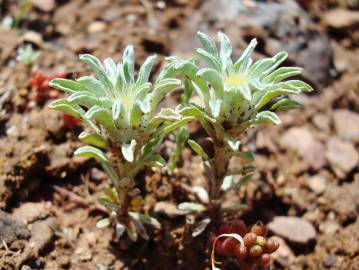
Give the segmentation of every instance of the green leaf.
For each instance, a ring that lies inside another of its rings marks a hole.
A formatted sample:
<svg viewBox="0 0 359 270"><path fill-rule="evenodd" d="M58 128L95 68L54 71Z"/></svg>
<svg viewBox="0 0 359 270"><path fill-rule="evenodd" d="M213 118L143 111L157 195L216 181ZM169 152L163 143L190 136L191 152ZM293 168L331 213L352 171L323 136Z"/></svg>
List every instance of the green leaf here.
<svg viewBox="0 0 359 270"><path fill-rule="evenodd" d="M287 94L298 94L302 92L309 92L313 90L313 88L309 85L301 81L297 80L289 80L291 81L287 81L279 83L273 86L266 90L265 94L261 97L255 105L255 110L259 110L261 108L271 100L276 97Z"/></svg>
<svg viewBox="0 0 359 270"><path fill-rule="evenodd" d="M111 198L106 195L102 195L98 200L100 203L101 204L106 207L109 211L113 211L117 212L121 207L121 206L114 202Z"/></svg>
<svg viewBox="0 0 359 270"><path fill-rule="evenodd" d="M232 47L229 39L228 36L221 32L218 32L218 37L220 44L220 58L222 69L222 71L231 71L228 69L233 69L232 64L231 57L232 51Z"/></svg>
<svg viewBox="0 0 359 270"><path fill-rule="evenodd" d="M118 120L120 116L123 109L122 102L120 100L116 100L113 104L112 109L112 117L114 120Z"/></svg>
<svg viewBox="0 0 359 270"><path fill-rule="evenodd" d="M239 153L239 155L249 161L253 161L255 160L255 156L253 152L249 150L248 151L244 151Z"/></svg>
<svg viewBox="0 0 359 270"><path fill-rule="evenodd" d="M146 215L135 212L131 212L131 211L128 213L131 218L136 220L144 224L147 224L152 226L157 229L161 229L161 225L158 221L158 220L153 217Z"/></svg>
<svg viewBox="0 0 359 270"><path fill-rule="evenodd" d="M157 56L155 55L151 56L149 56L145 61L141 67L139 73L136 83L136 88L145 83L148 81L151 71L152 68L156 60Z"/></svg>
<svg viewBox="0 0 359 270"><path fill-rule="evenodd" d="M90 107L98 103L99 100L98 100L96 96L92 95L91 93L85 92L74 92L76 93L72 93L67 99L70 103L75 103L82 106L89 107Z"/></svg>
<svg viewBox="0 0 359 270"><path fill-rule="evenodd" d="M111 225L111 219L109 218L105 218L100 220L96 223L96 227L100 229L108 227Z"/></svg>
<svg viewBox="0 0 359 270"><path fill-rule="evenodd" d="M185 117L180 120L173 123L167 125L163 128L162 129L155 133L155 137L158 136L164 136L182 126L193 120L195 120L195 117L189 116L187 117Z"/></svg>
<svg viewBox="0 0 359 270"><path fill-rule="evenodd" d="M76 118L81 118L82 114L82 110L78 105L74 104L72 104L65 99L59 99L50 103L48 106L51 109L58 110L70 115Z"/></svg>
<svg viewBox="0 0 359 270"><path fill-rule="evenodd" d="M199 48L194 51L200 56L203 57L207 64L208 65L213 69L219 72L221 72L221 67L219 62L216 57L201 48Z"/></svg>
<svg viewBox="0 0 359 270"><path fill-rule="evenodd" d="M151 108L154 109L158 104L165 96L168 93L175 88L181 85L181 81L177 79L171 78L166 78L158 82L154 85L154 89L151 95Z"/></svg>
<svg viewBox="0 0 359 270"><path fill-rule="evenodd" d="M109 110L104 108L99 107L99 106L96 105L92 107L86 112L85 117L88 119L93 119L97 121L101 124L107 128L112 129L114 128L112 118L112 116Z"/></svg>
<svg viewBox="0 0 359 270"><path fill-rule="evenodd" d="M219 117L221 113L223 108L222 104L223 104L222 100L218 99L210 99L208 104L211 111L212 117L216 119L217 118Z"/></svg>
<svg viewBox="0 0 359 270"><path fill-rule="evenodd" d="M221 189L226 192L230 190L237 189L245 185L251 180L252 176L252 174L248 175L241 177L239 181L234 181L234 177L232 175L224 177L226 178L223 182Z"/></svg>
<svg viewBox="0 0 359 270"><path fill-rule="evenodd" d="M114 86L116 85L117 73L117 66L115 62L110 58L106 58L104 61L104 65L106 73L108 77Z"/></svg>
<svg viewBox="0 0 359 270"><path fill-rule="evenodd" d="M299 75L303 72L303 69L298 67L281 67L271 73L265 77L264 76L263 82L266 83L277 83L287 78Z"/></svg>
<svg viewBox="0 0 359 270"><path fill-rule="evenodd" d="M79 148L74 152L75 157L76 156L78 156L89 157L97 159L104 163L109 163L109 158L99 149L95 147L91 146L83 146Z"/></svg>
<svg viewBox="0 0 359 270"><path fill-rule="evenodd" d="M262 111L264 112L259 112L256 116L254 120L255 123L258 124L273 124L277 125L281 123L281 121L279 117L274 113L270 111Z"/></svg>
<svg viewBox="0 0 359 270"><path fill-rule="evenodd" d="M194 83L194 88L197 93L201 99L203 99L205 103L209 100L209 91L207 85L207 83L201 78L196 75L198 71L198 67L196 65L189 61L178 61L178 63L176 63L176 69L180 72L182 76L187 77L193 81Z"/></svg>
<svg viewBox="0 0 359 270"><path fill-rule="evenodd" d="M130 45L126 47L123 54L123 65L124 75L128 84L133 84L134 82L134 68L135 62L134 49L132 45Z"/></svg>
<svg viewBox="0 0 359 270"><path fill-rule="evenodd" d="M198 30L197 35L204 49L209 53L215 57L219 56L218 55L218 54L215 42L213 40L211 37L199 31Z"/></svg>
<svg viewBox="0 0 359 270"><path fill-rule="evenodd" d="M193 140L188 140L188 143L189 145L195 153L196 153L200 156L201 156L203 160L209 160L209 157L208 156L203 149L198 143Z"/></svg>
<svg viewBox="0 0 359 270"><path fill-rule="evenodd" d="M212 86L215 91L218 98L222 98L223 96L224 90L224 86L223 82L222 77L215 69L207 68L202 68L197 72L197 76L199 76L203 78L205 80Z"/></svg>
<svg viewBox="0 0 359 270"><path fill-rule="evenodd" d="M249 44L240 57L236 62L234 65L235 72L236 71L238 71L250 56L254 50L257 44L257 40L256 39L252 39Z"/></svg>
<svg viewBox="0 0 359 270"><path fill-rule="evenodd" d="M225 141L231 149L233 151L238 151L239 147L241 143L239 140L233 139L227 137L226 139L225 137Z"/></svg>
<svg viewBox="0 0 359 270"><path fill-rule="evenodd" d="M100 96L106 95L106 90L102 82L97 79L93 76L84 76L78 79L77 78L77 83L79 83L82 87L86 88L86 92L89 92L97 96L98 97L102 97Z"/></svg>
<svg viewBox="0 0 359 270"><path fill-rule="evenodd" d="M201 109L196 106L192 104L188 104L190 105L186 105L178 111L181 115L186 116L192 116L200 118L204 118L204 113Z"/></svg>
<svg viewBox="0 0 359 270"><path fill-rule="evenodd" d="M183 211L192 212L202 212L207 210L206 206L205 206L202 204L190 202L183 202L178 205L178 209Z"/></svg>
<svg viewBox="0 0 359 270"><path fill-rule="evenodd" d="M122 153L125 159L129 162L133 162L134 160L134 154L137 143L133 138L129 144L123 144L121 148Z"/></svg>
<svg viewBox="0 0 359 270"><path fill-rule="evenodd" d="M87 132L81 132L79 136L79 139L84 142L88 144L92 145L99 148L105 149L107 148L107 144L103 137L97 134L91 134Z"/></svg>
<svg viewBox="0 0 359 270"><path fill-rule="evenodd" d="M73 80L64 79L60 78L55 78L57 79L54 79L49 82L49 86L63 91L71 93L81 91L89 91L84 86L77 82Z"/></svg>
<svg viewBox="0 0 359 270"><path fill-rule="evenodd" d="M146 159L145 164L146 162L147 166L154 167L164 167L166 165L166 161L158 154L154 154Z"/></svg>
<svg viewBox="0 0 359 270"><path fill-rule="evenodd" d="M157 149L162 142L162 138L158 137L151 139L142 149L141 160L147 160Z"/></svg>
<svg viewBox="0 0 359 270"><path fill-rule="evenodd" d="M83 61L90 66L90 67L96 74L102 83L106 86L111 89L113 88L112 82L109 79L106 73L104 68L101 63L99 59L94 56L90 54L83 54L78 58Z"/></svg>
<svg viewBox="0 0 359 270"><path fill-rule="evenodd" d="M131 126L136 127L137 127L141 124L141 120L143 112L142 112L141 108L141 104L137 101L135 101L132 108L131 112L130 119Z"/></svg>
<svg viewBox="0 0 359 270"><path fill-rule="evenodd" d="M280 111L284 111L298 108L303 107L301 106L303 105L298 102L297 101L285 98L280 100L271 106L270 110Z"/></svg>

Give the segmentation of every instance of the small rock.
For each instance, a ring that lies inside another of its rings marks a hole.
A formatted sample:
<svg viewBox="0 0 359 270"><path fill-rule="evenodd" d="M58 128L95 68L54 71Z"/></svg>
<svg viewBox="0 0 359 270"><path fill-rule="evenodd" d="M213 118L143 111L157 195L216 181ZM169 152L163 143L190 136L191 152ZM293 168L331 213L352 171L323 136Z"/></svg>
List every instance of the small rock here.
<svg viewBox="0 0 359 270"><path fill-rule="evenodd" d="M319 175L316 175L307 179L307 184L312 191L318 195L324 192L327 186L327 182L325 178Z"/></svg>
<svg viewBox="0 0 359 270"><path fill-rule="evenodd" d="M55 0L31 0L31 4L35 7L39 9L44 12L49 12L53 10L54 10L55 6L56 5Z"/></svg>
<svg viewBox="0 0 359 270"><path fill-rule="evenodd" d="M334 125L338 136L344 139L356 141L359 140L359 114L345 109L339 109L334 111L333 115Z"/></svg>
<svg viewBox="0 0 359 270"><path fill-rule="evenodd" d="M359 24L359 11L352 11L347 9L343 9L337 8L339 9L334 9L326 13L323 20L325 24L329 26L330 27L337 29L342 29L354 27L358 24Z"/></svg>
<svg viewBox="0 0 359 270"><path fill-rule="evenodd" d="M31 223L36 220L41 219L49 215L49 206L50 205L45 202L33 203L35 202L28 202L23 204L18 208L14 209L13 213L13 217L18 220L26 224Z"/></svg>
<svg viewBox="0 0 359 270"><path fill-rule="evenodd" d="M0 25L0 64L1 64L5 61L11 57L16 49L17 43L17 35L16 31L9 29L6 28Z"/></svg>
<svg viewBox="0 0 359 270"><path fill-rule="evenodd" d="M188 213L185 211L179 210L175 204L169 202L161 201L162 202L157 202L154 208L154 211L157 213L162 213L168 216L169 217L174 218L174 217L186 215Z"/></svg>
<svg viewBox="0 0 359 270"><path fill-rule="evenodd" d="M323 200L321 209L328 212L332 210L335 214L335 219L342 223L347 222L351 220L356 219L359 207L359 179L350 183L345 183L339 186L335 183L328 185L322 197Z"/></svg>
<svg viewBox="0 0 359 270"><path fill-rule="evenodd" d="M8 244L18 239L28 239L31 235L28 229L22 224L16 220L12 218L12 216L8 213L4 212L0 210L0 241L4 241Z"/></svg>
<svg viewBox="0 0 359 270"><path fill-rule="evenodd" d="M334 264L335 266L335 264L337 260L337 256L333 255L328 255L324 260L323 262L323 266L327 268L331 268Z"/></svg>
<svg viewBox="0 0 359 270"><path fill-rule="evenodd" d="M283 147L288 148L297 152L304 160L308 165L315 169L319 169L324 166L325 162L325 149L322 143L316 140L308 128L304 127L294 127L290 129L281 137L280 142Z"/></svg>
<svg viewBox="0 0 359 270"><path fill-rule="evenodd" d="M275 236L271 237L279 243L279 246L278 250L271 255L274 261L278 262L281 266L286 267L292 266L295 260L295 256L293 252L290 248L282 238L277 236Z"/></svg>
<svg viewBox="0 0 359 270"><path fill-rule="evenodd" d="M330 121L329 116L323 113L319 113L314 115L313 120L314 125L319 129L323 131L328 132L330 131Z"/></svg>
<svg viewBox="0 0 359 270"><path fill-rule="evenodd" d="M34 31L27 31L23 36L23 41L28 42L30 42L40 47L43 45L43 41L42 36L38 33Z"/></svg>
<svg viewBox="0 0 359 270"><path fill-rule="evenodd" d="M268 224L268 228L275 234L280 236L289 241L296 244L300 244L304 245L316 238L316 232L314 226L309 222L305 220L298 217L279 216L274 218L274 220Z"/></svg>
<svg viewBox="0 0 359 270"><path fill-rule="evenodd" d="M87 31L90 33L97 33L105 30L106 26L106 24L104 22L100 21L94 21L96 22L92 22L87 28Z"/></svg>
<svg viewBox="0 0 359 270"><path fill-rule="evenodd" d="M325 234L327 234L331 235L335 233L340 230L340 226L337 222L331 221L325 221L325 222L320 224L319 229L319 230Z"/></svg>
<svg viewBox="0 0 359 270"><path fill-rule="evenodd" d="M326 158L327 158L338 177L345 177L345 175L353 170L358 164L359 160L359 156L358 152L352 142L345 141L335 137L329 139L327 143L327 147Z"/></svg>

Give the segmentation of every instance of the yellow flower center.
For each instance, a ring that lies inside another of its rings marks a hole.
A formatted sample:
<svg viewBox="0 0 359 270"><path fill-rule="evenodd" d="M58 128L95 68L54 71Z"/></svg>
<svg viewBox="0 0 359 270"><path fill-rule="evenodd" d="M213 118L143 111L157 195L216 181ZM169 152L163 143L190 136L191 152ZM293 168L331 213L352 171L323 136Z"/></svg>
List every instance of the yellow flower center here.
<svg viewBox="0 0 359 270"><path fill-rule="evenodd" d="M247 84L247 76L244 74L237 74L233 73L235 74L230 74L226 79L226 85L229 87L234 87L243 86Z"/></svg>

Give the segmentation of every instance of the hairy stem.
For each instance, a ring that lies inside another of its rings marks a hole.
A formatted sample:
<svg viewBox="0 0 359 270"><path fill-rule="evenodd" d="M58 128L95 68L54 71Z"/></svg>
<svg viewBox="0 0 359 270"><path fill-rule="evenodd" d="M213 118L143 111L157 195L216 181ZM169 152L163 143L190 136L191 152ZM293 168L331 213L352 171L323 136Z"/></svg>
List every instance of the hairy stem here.
<svg viewBox="0 0 359 270"><path fill-rule="evenodd" d="M212 166L211 166L213 178L212 181L209 181L209 196L210 200L209 205L209 211L212 212L211 215L217 216L220 209L220 204L219 200L221 196L221 188L223 180L226 175L228 169L229 163L229 158L227 154L228 150L227 146L225 145L223 141L218 141L214 143L214 156L212 160Z"/></svg>

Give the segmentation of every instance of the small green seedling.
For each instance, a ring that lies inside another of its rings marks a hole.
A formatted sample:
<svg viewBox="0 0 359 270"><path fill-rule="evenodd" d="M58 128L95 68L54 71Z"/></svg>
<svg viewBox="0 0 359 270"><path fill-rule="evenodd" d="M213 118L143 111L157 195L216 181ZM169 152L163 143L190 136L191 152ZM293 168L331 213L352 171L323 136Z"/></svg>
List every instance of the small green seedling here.
<svg viewBox="0 0 359 270"><path fill-rule="evenodd" d="M164 159L156 152L164 136L194 119L194 116L184 116L171 109L165 108L157 112L160 101L172 90L180 85L181 81L171 77L174 73L173 65L168 65L159 75L153 84L148 82L151 70L157 56L151 56L146 59L135 78L135 60L133 46L128 46L124 51L122 63L116 63L110 58L105 59L103 64L95 57L89 54L80 55L80 59L86 63L95 73L97 77L85 76L75 80L55 79L50 82L51 86L64 91L70 95L65 98L57 100L48 105L53 109L59 110L78 118L88 125L91 130L83 132L79 135L79 139L88 144L76 150L75 156L93 157L100 161L105 171L111 179L113 184L99 200L110 212L110 217L97 222L97 227L105 227L114 223L119 237L126 231L131 240L135 241L139 234L144 238L148 237L143 224L150 224L156 227L160 226L155 218L135 212L141 209L140 189L136 188L135 177L140 170L145 167L163 167L165 163Z"/></svg>
<svg viewBox="0 0 359 270"><path fill-rule="evenodd" d="M202 104L181 104L177 110L183 115L196 117L213 143L213 155L203 149L199 143L192 140L187 141L190 146L204 161L205 174L208 180L208 201L207 205L192 203L185 203L178 205L181 209L191 211L209 211L215 216L222 207L222 195L229 190L241 187L248 182L255 168L253 165L245 166L238 170L229 171L229 162L232 157L238 156L252 162L255 156L249 151L243 151L240 138L247 129L262 124L272 124L279 125L281 121L276 112L300 107L299 103L283 96L287 95L313 91L312 87L301 80L284 80L302 73L302 69L297 67L279 67L287 57L287 52L280 52L273 57L253 62L251 55L257 43L256 39L252 40L249 45L235 62L232 62L232 47L228 37L221 32L217 33L220 46L219 51L214 40L205 34L198 32L198 36L203 48L196 49L196 54L206 62L201 67L194 60L185 60L175 57L169 57L168 60L175 68L180 75L190 81L192 87L199 97ZM233 176L240 175L239 180ZM233 205L232 210L239 209ZM274 103L273 99L280 99ZM207 197L203 193L201 197Z"/></svg>
<svg viewBox="0 0 359 270"><path fill-rule="evenodd" d="M39 57L40 53L36 51L32 48L31 44L28 44L23 47L20 47L17 51L17 55L16 60L21 63L27 66L31 66L36 60Z"/></svg>

